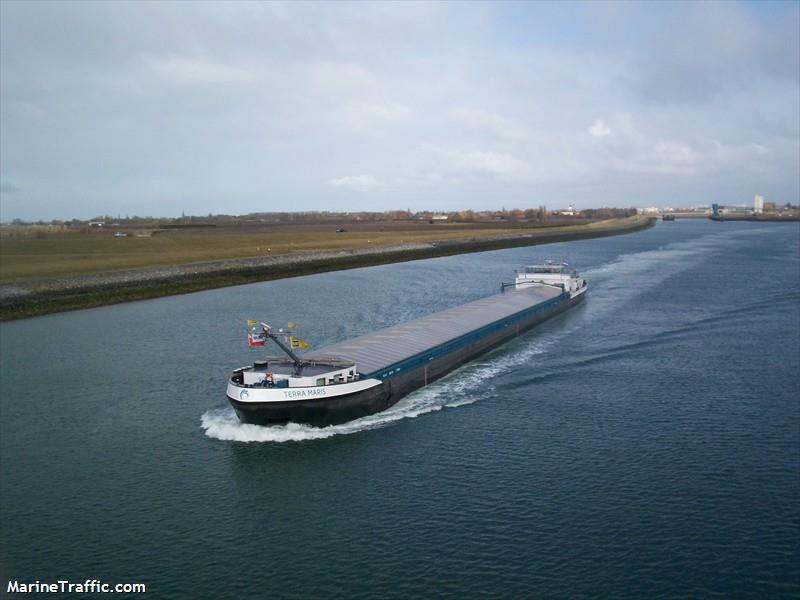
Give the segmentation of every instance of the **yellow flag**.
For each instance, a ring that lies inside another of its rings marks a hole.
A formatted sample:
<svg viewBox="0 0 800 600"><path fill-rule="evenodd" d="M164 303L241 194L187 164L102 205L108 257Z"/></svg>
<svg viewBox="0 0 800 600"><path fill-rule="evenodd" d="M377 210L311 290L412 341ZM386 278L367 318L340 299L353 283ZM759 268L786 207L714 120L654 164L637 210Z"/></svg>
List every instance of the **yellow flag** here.
<svg viewBox="0 0 800 600"><path fill-rule="evenodd" d="M247 326L249 327L253 327L259 324L259 321L255 320L247 320Z"/></svg>
<svg viewBox="0 0 800 600"><path fill-rule="evenodd" d="M300 338L291 336L290 337L291 348L309 348L310 346L309 344Z"/></svg>
<svg viewBox="0 0 800 600"><path fill-rule="evenodd" d="M299 326L297 323L289 321L287 325L287 328L291 329L295 329L299 327Z"/></svg>

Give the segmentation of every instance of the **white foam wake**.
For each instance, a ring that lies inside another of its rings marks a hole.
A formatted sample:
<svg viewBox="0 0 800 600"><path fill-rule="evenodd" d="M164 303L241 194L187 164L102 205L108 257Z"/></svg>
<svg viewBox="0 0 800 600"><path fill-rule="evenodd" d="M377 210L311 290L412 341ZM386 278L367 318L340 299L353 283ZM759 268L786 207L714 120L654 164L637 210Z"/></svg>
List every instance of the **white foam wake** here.
<svg viewBox="0 0 800 600"><path fill-rule="evenodd" d="M764 230L731 230L723 233L708 234L691 240L667 244L657 249L625 254L610 262L598 266L581 273L594 288L590 290L593 298L598 297L598 292L611 291L616 304L620 299L619 294L621 289L631 295L653 287L669 278L695 266L706 259L711 255L740 244L740 236L758 234Z"/></svg>
<svg viewBox="0 0 800 600"><path fill-rule="evenodd" d="M489 356L488 360L467 365L441 380L414 392L385 411L346 423L320 428L294 423L275 426L260 426L240 423L231 407L221 407L209 410L201 418L201 426L208 437L220 440L244 442L295 442L328 438L337 435L346 435L383 427L402 420L413 418L443 409L468 405L491 395L495 388L490 382L497 376L527 362L536 355L544 353L553 342L555 338L548 337L529 341L519 348Z"/></svg>

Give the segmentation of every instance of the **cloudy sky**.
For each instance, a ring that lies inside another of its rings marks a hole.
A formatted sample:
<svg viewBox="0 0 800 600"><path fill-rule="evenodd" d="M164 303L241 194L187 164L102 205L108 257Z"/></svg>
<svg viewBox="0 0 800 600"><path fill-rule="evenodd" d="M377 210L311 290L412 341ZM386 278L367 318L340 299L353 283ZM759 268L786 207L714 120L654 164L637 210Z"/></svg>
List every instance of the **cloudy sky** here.
<svg viewBox="0 0 800 600"><path fill-rule="evenodd" d="M100 214L174 215L294 210L477 209L539 206L672 206L750 202L755 192L780 203L797 202L800 191L800 2L528 3L360 3L18 2L0 1L0 165L1 219L86 218Z"/></svg>

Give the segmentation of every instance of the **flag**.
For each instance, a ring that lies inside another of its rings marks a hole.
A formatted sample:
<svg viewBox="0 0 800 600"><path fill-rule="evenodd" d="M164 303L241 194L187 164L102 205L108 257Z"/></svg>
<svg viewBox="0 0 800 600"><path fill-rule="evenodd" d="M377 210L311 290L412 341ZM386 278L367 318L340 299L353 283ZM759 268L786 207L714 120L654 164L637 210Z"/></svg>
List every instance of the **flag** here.
<svg viewBox="0 0 800 600"><path fill-rule="evenodd" d="M248 318L247 322L247 326L249 327L253 327L258 325L260 323L256 320L249 320Z"/></svg>
<svg viewBox="0 0 800 600"><path fill-rule="evenodd" d="M296 348L309 348L311 344L309 344L300 338L292 336L290 336L290 340L291 348L295 349Z"/></svg>
<svg viewBox="0 0 800 600"><path fill-rule="evenodd" d="M299 326L297 323L293 322L289 321L291 322L288 322L287 327L289 329L295 329L299 327Z"/></svg>
<svg viewBox="0 0 800 600"><path fill-rule="evenodd" d="M257 332L248 332L248 343L250 347L257 346L264 346L266 342L266 338L265 334Z"/></svg>

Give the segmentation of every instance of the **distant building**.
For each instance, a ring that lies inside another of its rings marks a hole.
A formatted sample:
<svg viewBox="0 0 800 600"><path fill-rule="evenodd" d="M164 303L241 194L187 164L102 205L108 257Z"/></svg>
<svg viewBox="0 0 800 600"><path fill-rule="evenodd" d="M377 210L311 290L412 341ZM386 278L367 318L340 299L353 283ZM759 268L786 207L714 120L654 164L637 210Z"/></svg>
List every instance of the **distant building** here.
<svg viewBox="0 0 800 600"><path fill-rule="evenodd" d="M102 221L90 221L88 224L89 227L103 227L106 223Z"/></svg>
<svg viewBox="0 0 800 600"><path fill-rule="evenodd" d="M656 207L647 207L645 208L637 208L637 213L640 214L657 214L661 211Z"/></svg>
<svg viewBox="0 0 800 600"><path fill-rule="evenodd" d="M733 215L737 214L740 215L747 214L751 214L754 212L751 208L744 206L725 206L716 204L712 204L712 216Z"/></svg>
<svg viewBox="0 0 800 600"><path fill-rule="evenodd" d="M764 209L764 200L763 196L759 195L755 195L753 209L754 214L759 214L763 213Z"/></svg>

